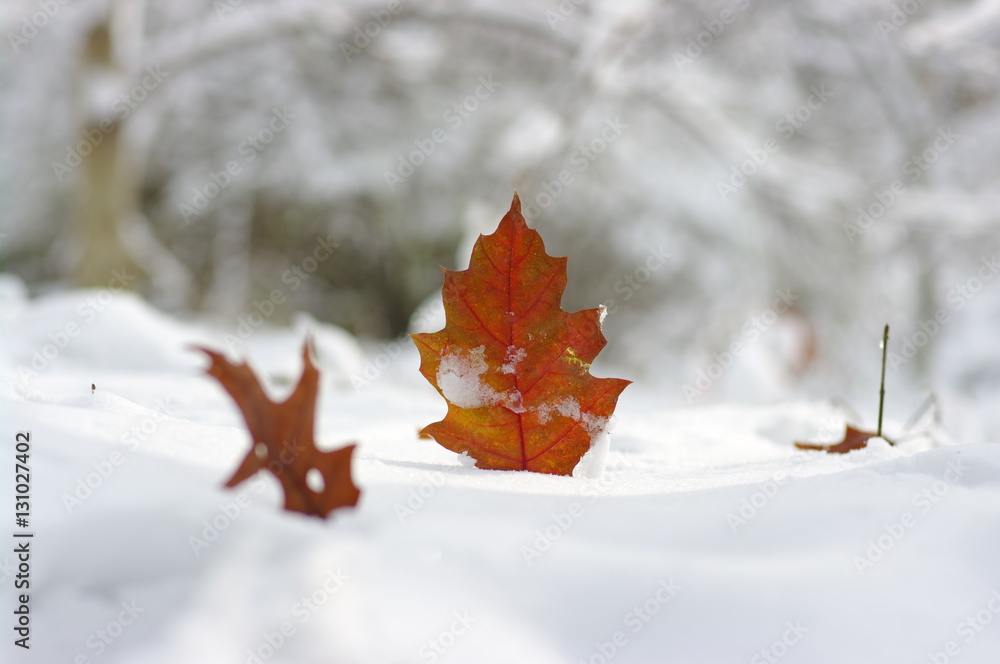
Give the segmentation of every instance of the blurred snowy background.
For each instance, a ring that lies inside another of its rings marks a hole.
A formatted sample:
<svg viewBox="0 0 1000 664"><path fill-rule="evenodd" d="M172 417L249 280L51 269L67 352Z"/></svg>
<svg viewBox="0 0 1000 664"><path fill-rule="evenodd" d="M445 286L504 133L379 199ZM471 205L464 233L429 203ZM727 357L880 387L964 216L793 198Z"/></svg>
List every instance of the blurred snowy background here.
<svg viewBox="0 0 1000 664"><path fill-rule="evenodd" d="M941 397L945 427L964 443L984 440L1000 423L999 289L994 258L1000 247L1000 1L630 1L328 2L297 0L171 0L8 0L0 4L4 41L0 104L0 271L18 276L34 298L77 287L105 288L118 277L159 309L236 330L253 312L284 325L300 310L368 341L391 339L437 320L432 300L442 281L438 266L464 268L474 237L494 229L516 188L552 255L569 255L568 311L606 303L608 346L596 373L618 372L658 389L663 406L844 397L873 423L882 324L893 325L887 407L901 421L932 391Z"/></svg>

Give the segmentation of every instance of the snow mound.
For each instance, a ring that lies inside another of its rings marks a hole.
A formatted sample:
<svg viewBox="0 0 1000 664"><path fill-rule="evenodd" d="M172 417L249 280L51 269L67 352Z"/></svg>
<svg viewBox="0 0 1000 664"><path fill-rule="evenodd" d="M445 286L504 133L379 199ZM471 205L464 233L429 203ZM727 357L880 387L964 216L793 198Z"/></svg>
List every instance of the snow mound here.
<svg viewBox="0 0 1000 664"><path fill-rule="evenodd" d="M112 292L109 288L51 294L38 299L20 315L16 323L19 332L10 339L9 361L21 375L45 372L53 368L77 369L96 368L129 372L189 370L196 366L195 358L184 348L189 344L203 342L205 337L165 316L132 292Z"/></svg>
<svg viewBox="0 0 1000 664"><path fill-rule="evenodd" d="M56 362L21 390L11 360L50 332L39 321L58 322L54 310L72 316L84 293L24 302L16 325L6 328L0 359L0 407L11 430L31 432L31 525L37 535L32 561L30 654L5 644L4 661L174 664L195 659L222 664L421 661L547 664L612 661L616 664L679 662L799 661L822 664L928 661L928 653L961 652L961 663L991 664L1000 648L997 614L1000 505L1000 446L871 441L869 448L838 456L794 449L794 439L837 437L844 419L828 405L804 403L665 410L661 394L638 382L623 395L615 416L614 448L603 431L573 477L476 469L416 432L441 416L441 397L423 381L398 381L388 374L363 391L320 390L317 438L335 446L356 440L354 475L363 492L357 509L337 511L328 521L283 512L275 481L257 476L229 491L221 486L251 446L241 415L218 384L194 371L183 375L168 344L186 342L195 332L129 298L116 299L117 319L129 331L146 324L138 348L160 347L160 360L143 371L74 336L72 362ZM484 350L452 354L444 363L445 392L469 405L507 398L483 388ZM298 360L304 329L260 330L249 340L251 361L276 369ZM16 559L0 552L0 587L12 595ZM549 404L549 417L577 417L580 406L568 398ZM110 331L123 358L135 353L126 331ZM895 441L899 425L889 419L885 429ZM88 367L85 384L76 367Z"/></svg>

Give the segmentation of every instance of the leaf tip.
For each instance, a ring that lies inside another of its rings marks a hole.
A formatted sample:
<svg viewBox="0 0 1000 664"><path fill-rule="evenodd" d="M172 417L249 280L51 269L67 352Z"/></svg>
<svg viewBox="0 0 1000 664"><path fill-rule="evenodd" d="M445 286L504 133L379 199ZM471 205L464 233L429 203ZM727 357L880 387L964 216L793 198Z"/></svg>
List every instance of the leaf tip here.
<svg viewBox="0 0 1000 664"><path fill-rule="evenodd" d="M206 347L195 344L187 344L184 348L190 351L199 352L207 355L211 357L216 352Z"/></svg>
<svg viewBox="0 0 1000 664"><path fill-rule="evenodd" d="M305 366L315 366L312 360L312 356L315 352L314 340L311 332L307 332L304 340L302 353Z"/></svg>

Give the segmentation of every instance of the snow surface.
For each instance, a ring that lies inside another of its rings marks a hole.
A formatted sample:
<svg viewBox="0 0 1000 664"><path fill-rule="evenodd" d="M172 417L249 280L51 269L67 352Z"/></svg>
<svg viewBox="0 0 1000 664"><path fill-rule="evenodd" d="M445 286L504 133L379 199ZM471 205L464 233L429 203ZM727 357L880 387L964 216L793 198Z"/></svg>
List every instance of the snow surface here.
<svg viewBox="0 0 1000 664"><path fill-rule="evenodd" d="M185 347L192 342L224 347L221 329L168 318L131 295L112 294L92 320L79 316L80 307L109 297L96 291L61 293L29 301L9 279L0 284L2 337L0 392L8 451L16 431L31 431L33 552L31 574L32 648L29 654L11 645L14 558L7 545L0 556L5 622L4 661L132 663L390 663L416 662L534 663L787 662L832 663L997 662L1000 637L1000 445L953 445L937 432L840 456L795 451L793 439L834 439L844 420L832 407L812 402L664 410L660 395L636 382L622 396L602 474L593 478L479 470L416 432L443 416L446 404L417 371L418 357L410 344L363 389L354 389L349 378L373 361L345 334L312 322L323 377L316 429L322 447L357 441L355 476L363 491L359 505L325 521L282 512L276 482L255 478L232 491L220 487L249 448L241 416L219 385L200 373L206 359ZM298 375L303 328L260 328L242 348L277 397L288 392ZM80 329L30 375L34 352L51 355L68 321ZM13 459L4 460L5 501L12 495ZM899 425L889 421L886 435L899 439Z"/></svg>

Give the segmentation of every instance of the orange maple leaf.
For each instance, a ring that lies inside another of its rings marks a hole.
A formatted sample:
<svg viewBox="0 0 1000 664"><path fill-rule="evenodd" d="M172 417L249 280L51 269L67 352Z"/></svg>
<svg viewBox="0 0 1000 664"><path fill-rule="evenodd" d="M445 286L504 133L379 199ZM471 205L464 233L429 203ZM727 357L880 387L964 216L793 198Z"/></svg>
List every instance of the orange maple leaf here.
<svg viewBox="0 0 1000 664"><path fill-rule="evenodd" d="M241 410L252 439L252 446L241 464L224 486L233 487L262 470L268 470L280 481L285 497L284 509L325 518L334 508L356 505L360 492L352 480L350 465L355 444L331 451L319 451L314 443L314 425L319 373L310 356L310 345L307 339L303 349L303 373L293 393L283 402L277 404L268 398L253 371L245 363L233 364L219 353L199 346L195 349L207 354L212 362L205 372L217 379ZM307 474L314 469L319 472L322 479L322 490L316 491L307 484Z"/></svg>
<svg viewBox="0 0 1000 664"><path fill-rule="evenodd" d="M467 271L445 271L443 291L446 325L440 332L411 335L421 354L420 371L448 402L447 417L422 429L447 449L474 457L478 468L532 471L569 476L584 454L606 433L608 421L628 380L592 377L589 366L607 342L601 331L603 307L568 313L559 307L567 281L566 258L546 255L541 236L525 224L517 194L494 234L478 238Z"/></svg>

